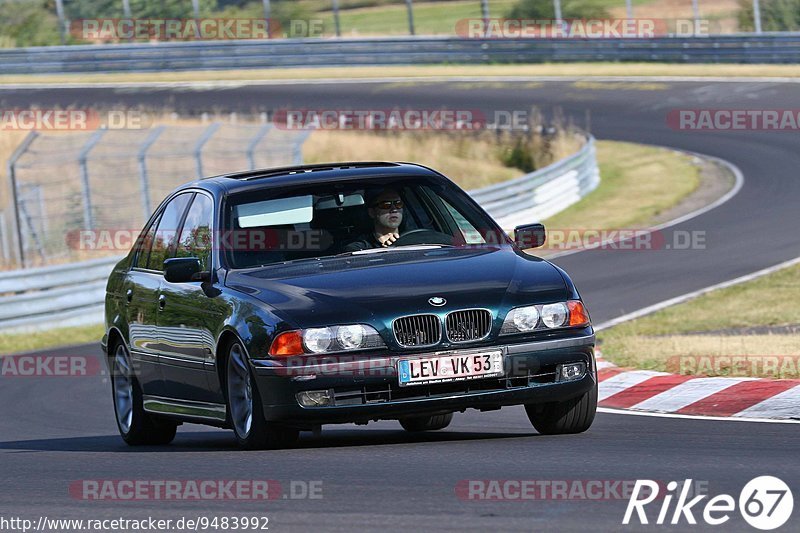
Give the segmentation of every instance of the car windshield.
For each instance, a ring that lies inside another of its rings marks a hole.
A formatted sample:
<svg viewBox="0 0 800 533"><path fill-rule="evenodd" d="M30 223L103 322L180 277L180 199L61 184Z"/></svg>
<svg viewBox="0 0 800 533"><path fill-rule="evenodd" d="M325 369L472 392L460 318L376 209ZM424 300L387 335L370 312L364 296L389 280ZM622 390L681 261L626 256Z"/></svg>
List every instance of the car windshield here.
<svg viewBox="0 0 800 533"><path fill-rule="evenodd" d="M506 238L489 217L474 205L463 191L450 184L421 179L406 179L398 181L330 183L296 187L289 190L269 188L260 191L235 194L230 197L225 206L225 229L221 242L229 268L240 269L306 259L323 258L346 254L364 254L416 247L445 246L481 246L507 243Z"/></svg>

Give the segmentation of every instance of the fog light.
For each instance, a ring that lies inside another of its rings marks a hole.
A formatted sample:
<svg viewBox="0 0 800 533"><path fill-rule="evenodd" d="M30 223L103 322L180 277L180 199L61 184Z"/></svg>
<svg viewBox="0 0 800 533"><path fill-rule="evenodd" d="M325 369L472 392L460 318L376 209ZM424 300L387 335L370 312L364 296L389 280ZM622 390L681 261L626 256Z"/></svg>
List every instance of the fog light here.
<svg viewBox="0 0 800 533"><path fill-rule="evenodd" d="M331 405L333 402L333 397L330 390L319 390L317 391L305 391L297 394L297 400L299 404L305 407L318 407Z"/></svg>
<svg viewBox="0 0 800 533"><path fill-rule="evenodd" d="M585 375L586 366L584 362L577 362L575 363L570 363L559 365L557 368L557 381L573 381L581 378Z"/></svg>

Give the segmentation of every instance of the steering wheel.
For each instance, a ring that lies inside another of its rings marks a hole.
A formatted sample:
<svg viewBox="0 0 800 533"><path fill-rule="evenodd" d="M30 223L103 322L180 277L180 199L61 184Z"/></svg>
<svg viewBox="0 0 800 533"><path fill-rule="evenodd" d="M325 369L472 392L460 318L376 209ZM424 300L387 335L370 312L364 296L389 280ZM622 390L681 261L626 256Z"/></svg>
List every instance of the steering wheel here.
<svg viewBox="0 0 800 533"><path fill-rule="evenodd" d="M453 239L450 235L433 230L427 229L414 229L401 235L391 246L401 246L427 244L439 244L452 245Z"/></svg>

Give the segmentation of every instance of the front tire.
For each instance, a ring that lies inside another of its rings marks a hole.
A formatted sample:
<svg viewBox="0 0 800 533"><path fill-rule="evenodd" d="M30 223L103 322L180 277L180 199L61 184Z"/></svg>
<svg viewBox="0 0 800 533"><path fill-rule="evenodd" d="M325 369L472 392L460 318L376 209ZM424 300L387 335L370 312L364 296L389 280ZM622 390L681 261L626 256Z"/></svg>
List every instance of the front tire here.
<svg viewBox="0 0 800 533"><path fill-rule="evenodd" d="M581 396L564 402L560 402L541 404L530 404L525 406L526 413L534 428L541 434L549 435L582 433L592 425L597 407L598 391L596 383L588 392Z"/></svg>
<svg viewBox="0 0 800 533"><path fill-rule="evenodd" d="M253 377L248 358L244 349L240 343L234 342L228 349L226 371L226 390L229 418L237 441L242 448L247 449L280 448L292 446L297 440L299 435L299 430L285 427L272 423L268 423L265 419L260 396Z"/></svg>
<svg viewBox="0 0 800 533"><path fill-rule="evenodd" d="M113 349L114 355L110 362L112 382L112 391L117 424L120 434L125 442L130 446L145 445L165 445L170 443L175 439L177 428L177 423L167 420L156 418L146 412L143 407L142 391L134 373L129 354L123 342L119 342Z"/></svg>
<svg viewBox="0 0 800 533"><path fill-rule="evenodd" d="M399 420L400 424L406 431L413 432L432 431L446 428L451 422L453 417L453 413L440 414L442 415L408 417Z"/></svg>

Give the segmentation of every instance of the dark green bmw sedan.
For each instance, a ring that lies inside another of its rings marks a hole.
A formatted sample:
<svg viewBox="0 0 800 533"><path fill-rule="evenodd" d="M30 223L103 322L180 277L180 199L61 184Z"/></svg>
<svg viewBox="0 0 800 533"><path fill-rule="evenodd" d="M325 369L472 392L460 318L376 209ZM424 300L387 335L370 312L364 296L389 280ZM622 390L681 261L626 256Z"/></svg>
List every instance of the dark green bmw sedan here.
<svg viewBox="0 0 800 533"><path fill-rule="evenodd" d="M147 223L128 256L115 266L107 285L103 346L111 370L114 407L120 433L128 444L164 444L172 441L183 421L232 428L238 443L247 448L290 446L303 430L317 431L323 424L397 420L408 432L445 429L456 411L523 405L532 424L542 434L578 433L590 428L598 402L593 330L587 310L567 273L550 263L522 251L544 244L544 228L538 224L519 226L511 239L471 197L440 173L419 165L400 163L339 163L244 172L205 179L182 186L165 199Z"/></svg>

